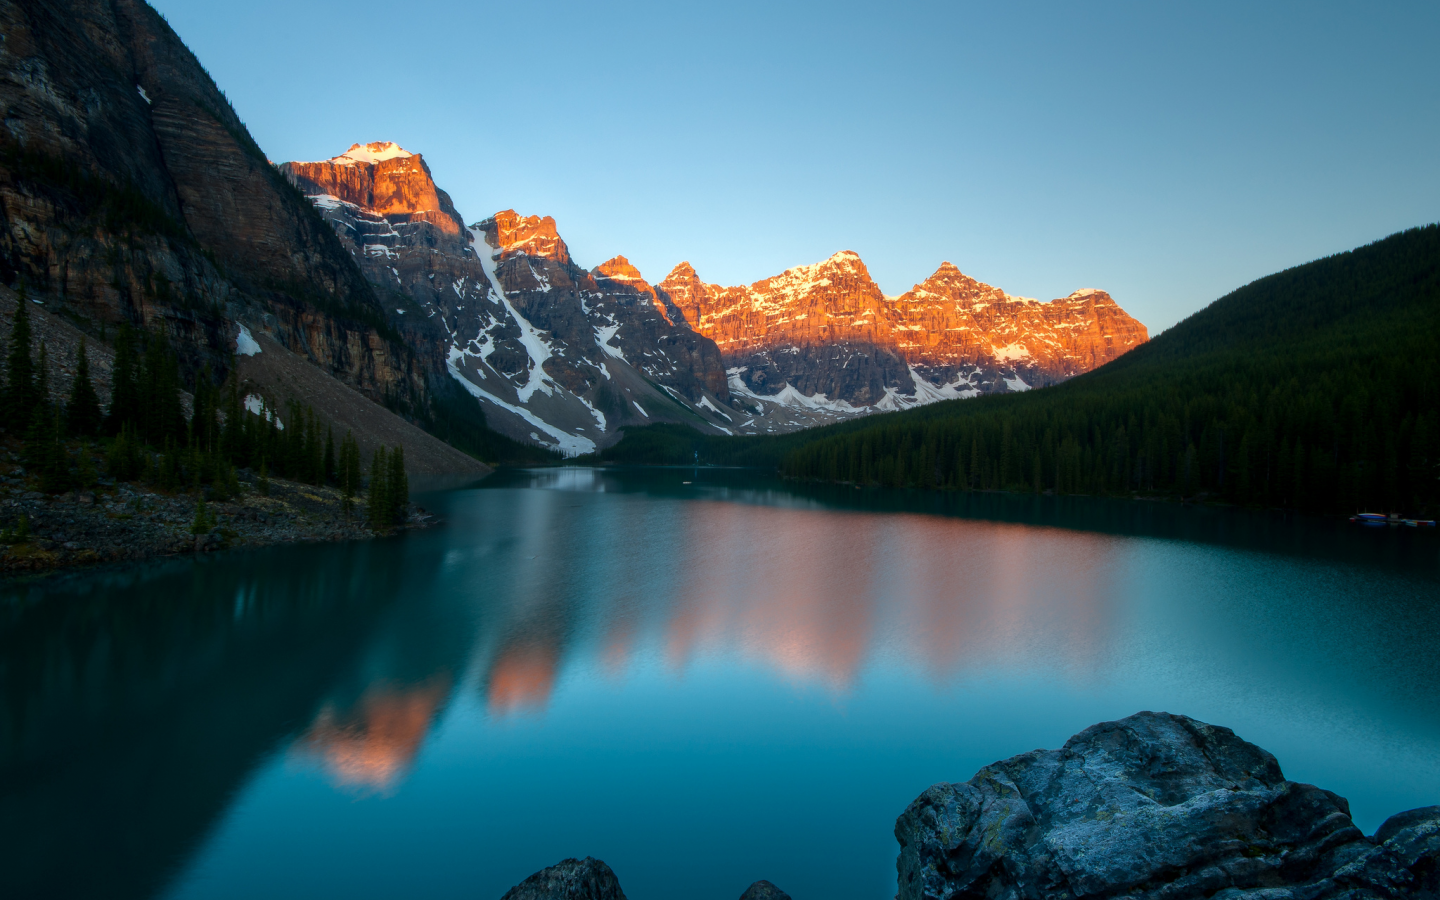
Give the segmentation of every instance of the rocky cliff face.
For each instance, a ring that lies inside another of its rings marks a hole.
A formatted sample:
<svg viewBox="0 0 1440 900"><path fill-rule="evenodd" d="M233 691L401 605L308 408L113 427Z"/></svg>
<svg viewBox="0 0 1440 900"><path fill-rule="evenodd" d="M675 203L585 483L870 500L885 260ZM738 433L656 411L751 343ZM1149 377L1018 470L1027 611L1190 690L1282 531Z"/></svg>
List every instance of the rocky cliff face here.
<svg viewBox="0 0 1440 900"><path fill-rule="evenodd" d="M588 271L575 264L551 217L522 216L509 209L467 228L421 157L390 143L355 144L346 154L318 163L289 162L280 167L325 218L376 289L393 307L409 342L443 358L450 377L484 405L490 425L506 433L574 456L615 441L624 425L678 420L709 431L724 430L734 419L725 372L714 342L686 326L677 310L667 308L637 270L620 256Z"/></svg>
<svg viewBox="0 0 1440 900"><path fill-rule="evenodd" d="M1352 824L1346 800L1326 790L1286 780L1275 757L1226 729L1165 713L1141 713L1124 720L1098 724L1071 738L1060 750L1031 752L988 766L966 783L934 785L897 819L899 900L960 900L964 898L1196 898L1213 897L1294 900L1440 897L1440 806L1394 816L1369 838Z"/></svg>
<svg viewBox="0 0 1440 900"><path fill-rule="evenodd" d="M423 406L428 388L424 363L399 341L373 291L322 219L267 161L216 85L162 18L142 0L0 0L0 103L5 124L0 133L0 278L13 285L23 279L32 294L93 333L125 321L169 331L191 375L206 361L223 376L242 319L372 398L386 397L403 406Z"/></svg>
<svg viewBox="0 0 1440 900"><path fill-rule="evenodd" d="M1046 385L1095 368L1148 339L1144 326L1126 314L1104 291L1084 290L1048 303L1016 297L964 275L948 261L924 282L899 297L885 297L856 253L845 251L817 264L798 267L748 286L726 287L704 283L690 264L681 263L657 286L662 303L675 307L694 329L716 340L731 375L732 388L743 395L766 399L793 390L795 394L840 409L851 407L892 409L939 400Z"/></svg>

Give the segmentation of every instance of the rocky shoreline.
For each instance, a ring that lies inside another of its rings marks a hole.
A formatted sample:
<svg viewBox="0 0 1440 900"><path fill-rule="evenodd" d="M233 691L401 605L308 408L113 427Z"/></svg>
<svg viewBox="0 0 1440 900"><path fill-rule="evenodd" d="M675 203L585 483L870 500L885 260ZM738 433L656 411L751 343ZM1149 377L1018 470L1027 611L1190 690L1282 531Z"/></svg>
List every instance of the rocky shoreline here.
<svg viewBox="0 0 1440 900"><path fill-rule="evenodd" d="M1370 837L1351 822L1347 800L1327 790L1285 779L1276 757L1231 732L1178 714L1143 712L1119 721L1100 723L1074 736L1059 750L1035 750L986 766L967 782L935 784L914 801L896 821L898 900L1200 900L1379 900L1383 898L1440 899L1440 805L1415 809L1391 817ZM569 859L533 875L505 894L503 900L625 900L617 877L603 861ZM755 882L740 900L788 900L788 896L768 882Z"/></svg>
<svg viewBox="0 0 1440 900"><path fill-rule="evenodd" d="M206 502L207 527L194 534L198 502L194 495L161 492L140 484L100 480L93 489L50 495L37 491L37 482L22 469L7 467L13 474L0 476L0 526L5 540L0 545L0 577L88 565L288 543L368 539L377 535L365 521L363 498L357 498L353 512L346 516L340 490L271 478L263 493L254 474L243 469L238 475L241 492L230 502ZM404 523L396 530L425 528L439 521L423 509L409 503Z"/></svg>

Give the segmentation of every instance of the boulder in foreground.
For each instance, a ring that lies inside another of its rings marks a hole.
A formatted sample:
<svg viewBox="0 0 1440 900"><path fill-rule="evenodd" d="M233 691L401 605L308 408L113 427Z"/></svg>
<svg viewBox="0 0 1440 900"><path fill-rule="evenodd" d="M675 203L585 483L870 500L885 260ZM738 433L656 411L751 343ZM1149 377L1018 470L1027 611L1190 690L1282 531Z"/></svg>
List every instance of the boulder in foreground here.
<svg viewBox="0 0 1440 900"><path fill-rule="evenodd" d="M754 883L741 895L740 900L791 900L790 896L767 880L761 880Z"/></svg>
<svg viewBox="0 0 1440 900"><path fill-rule="evenodd" d="M571 858L533 874L520 884L507 891L502 900L627 900L614 873L605 862L589 857L581 860Z"/></svg>
<svg viewBox="0 0 1440 900"><path fill-rule="evenodd" d="M1033 898L1218 898L1226 900L1296 900L1440 897L1440 806L1393 816L1369 839L1352 823L1346 799L1323 789L1286 780L1274 756L1225 729L1177 715L1143 712L1123 720L1098 724L1074 736L1059 750L1030 752L987 766L966 783L932 785L897 820L899 900L1029 900Z"/></svg>

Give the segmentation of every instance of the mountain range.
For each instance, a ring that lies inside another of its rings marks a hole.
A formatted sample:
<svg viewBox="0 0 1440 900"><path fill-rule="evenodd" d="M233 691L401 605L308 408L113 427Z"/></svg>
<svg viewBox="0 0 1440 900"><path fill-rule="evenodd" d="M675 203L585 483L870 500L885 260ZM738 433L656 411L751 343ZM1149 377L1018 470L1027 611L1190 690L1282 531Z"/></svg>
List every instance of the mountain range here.
<svg viewBox="0 0 1440 900"><path fill-rule="evenodd" d="M884 296L857 255L847 251L745 286L710 285L686 262L654 284L621 255L587 269L573 259L552 218L501 211L468 225L420 155L388 142L358 144L328 161L271 164L206 70L163 19L142 0L0 0L0 108L0 279L88 337L103 362L118 326L128 323L165 336L178 353L184 383L239 381L251 409L279 410L292 398L313 406L323 425L356 432L363 453L395 441L431 469L484 471L451 448L491 461L582 454L614 444L627 428L681 422L708 434L774 434L957 397L1013 392L1054 383L1103 364L1146 340L1146 330L1102 291L1084 290L1048 303L1016 297L965 276L950 263L900 297ZM76 367L75 348L52 347L61 382ZM108 399L107 364L100 365L97 389Z"/></svg>
<svg viewBox="0 0 1440 900"><path fill-rule="evenodd" d="M1107 362L1147 339L1146 331L1103 291L1083 290L1049 304L1013 296L964 275L950 263L900 297L885 297L857 254L848 251L740 288L707 284L686 261L653 285L622 255L586 270L573 259L553 219L502 211L468 227L420 155L390 142L372 142L320 162L287 162L279 167L325 217L378 292L393 298L395 313L435 323L431 339L446 344L447 369L486 409L491 426L574 455L611 444L622 427L671 421L726 435L783 432L873 412L1051 384Z"/></svg>

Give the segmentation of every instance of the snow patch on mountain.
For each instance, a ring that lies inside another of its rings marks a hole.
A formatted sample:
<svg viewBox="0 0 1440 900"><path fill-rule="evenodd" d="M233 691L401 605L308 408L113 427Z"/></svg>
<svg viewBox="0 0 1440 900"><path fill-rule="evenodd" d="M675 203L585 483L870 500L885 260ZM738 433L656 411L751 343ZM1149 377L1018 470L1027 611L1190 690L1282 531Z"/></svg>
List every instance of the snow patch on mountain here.
<svg viewBox="0 0 1440 900"><path fill-rule="evenodd" d="M261 417L275 424L278 430L284 430L284 425L278 415L271 411L263 398L252 394L247 394L242 402L245 409L253 414Z"/></svg>
<svg viewBox="0 0 1440 900"><path fill-rule="evenodd" d="M625 357L621 349L611 344L611 340L619 330L620 326L612 323L607 325L594 327L597 344L605 353L612 357L625 361Z"/></svg>
<svg viewBox="0 0 1440 900"><path fill-rule="evenodd" d="M568 433L548 423L524 406L507 402L473 383L460 368L459 364L465 360L464 352L452 346L447 357L447 368L452 377L474 397L493 404L518 416L548 436L552 440L547 440L532 432L536 440L557 450L566 457L574 457L594 452L596 445L594 441L582 436Z"/></svg>
<svg viewBox="0 0 1440 900"><path fill-rule="evenodd" d="M520 342L526 351L530 361L525 384L517 388L517 396L522 404L529 402L536 389L550 396L553 391L553 384L543 370L543 363L554 355L554 349L539 330L515 308L501 286L497 276L494 254L482 251L477 254L495 297L503 306L521 330ZM477 240L477 247L488 248L484 232L472 227L471 232Z"/></svg>
<svg viewBox="0 0 1440 900"><path fill-rule="evenodd" d="M236 353L243 356L253 356L261 353L262 349L248 329L244 324L236 323L239 328L239 333L236 339Z"/></svg>

